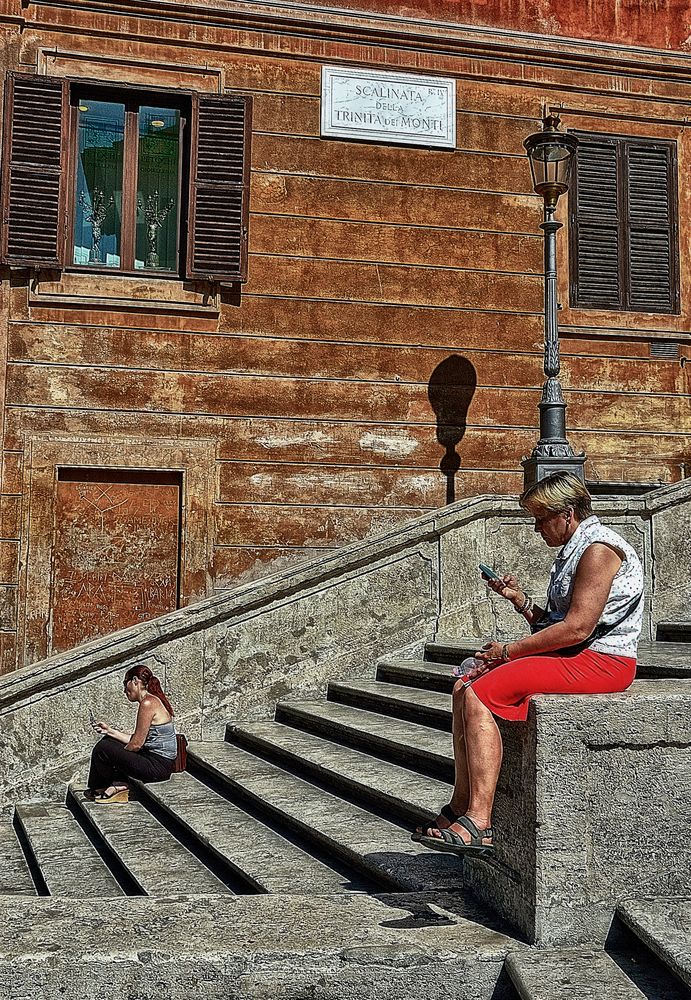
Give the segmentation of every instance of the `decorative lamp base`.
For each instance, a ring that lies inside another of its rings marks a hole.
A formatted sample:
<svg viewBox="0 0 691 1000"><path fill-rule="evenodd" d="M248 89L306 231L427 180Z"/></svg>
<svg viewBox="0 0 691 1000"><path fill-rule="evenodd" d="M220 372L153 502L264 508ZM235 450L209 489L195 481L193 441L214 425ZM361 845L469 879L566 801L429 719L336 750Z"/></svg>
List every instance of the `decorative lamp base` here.
<svg viewBox="0 0 691 1000"><path fill-rule="evenodd" d="M557 472L569 472L585 482L584 465L587 457L584 453L577 455L561 455L539 454L534 453L521 462L524 472L524 491L528 489L547 476Z"/></svg>

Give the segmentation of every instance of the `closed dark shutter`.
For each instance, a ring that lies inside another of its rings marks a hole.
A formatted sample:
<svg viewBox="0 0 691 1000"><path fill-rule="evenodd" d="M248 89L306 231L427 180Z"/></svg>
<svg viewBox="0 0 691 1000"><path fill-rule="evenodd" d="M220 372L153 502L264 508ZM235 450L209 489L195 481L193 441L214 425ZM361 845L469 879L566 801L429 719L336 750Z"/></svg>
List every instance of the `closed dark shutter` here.
<svg viewBox="0 0 691 1000"><path fill-rule="evenodd" d="M671 312L675 309L674 294L673 216L670 151L670 147L638 146L632 144L627 147L628 212L629 222L630 306L637 310Z"/></svg>
<svg viewBox="0 0 691 1000"><path fill-rule="evenodd" d="M579 145L576 163L575 197L572 202L572 231L574 235L575 262L573 304L617 308L621 302L620 273L620 210L618 190L617 150L615 144L593 143Z"/></svg>
<svg viewBox="0 0 691 1000"><path fill-rule="evenodd" d="M604 137L578 133L579 143L571 205L571 301L574 306L671 313L678 311L678 238L675 143L624 137Z"/></svg>
<svg viewBox="0 0 691 1000"><path fill-rule="evenodd" d="M2 177L2 231L0 243L0 255L3 263L19 267L62 267L64 260L65 228L64 206L66 149L67 81L47 77L8 74L6 83L4 153Z"/></svg>
<svg viewBox="0 0 691 1000"><path fill-rule="evenodd" d="M247 233L249 206L249 176L251 120L251 99L237 96L202 96L196 103L193 116L192 131L190 204L187 263L187 277L227 282L247 280Z"/></svg>

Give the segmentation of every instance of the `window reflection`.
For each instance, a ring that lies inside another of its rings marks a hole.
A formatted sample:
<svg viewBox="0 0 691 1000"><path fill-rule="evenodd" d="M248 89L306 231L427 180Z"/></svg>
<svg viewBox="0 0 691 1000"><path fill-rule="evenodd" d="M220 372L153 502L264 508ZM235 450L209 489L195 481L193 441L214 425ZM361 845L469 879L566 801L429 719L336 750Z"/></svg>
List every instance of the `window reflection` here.
<svg viewBox="0 0 691 1000"><path fill-rule="evenodd" d="M99 265L109 267L121 267L122 182L123 178L125 115L125 104L97 101L87 98L79 101L79 129L75 204L74 263Z"/></svg>
<svg viewBox="0 0 691 1000"><path fill-rule="evenodd" d="M177 269L177 245L179 185L180 111L147 106L139 108L138 137L138 164L135 269L173 270Z"/></svg>

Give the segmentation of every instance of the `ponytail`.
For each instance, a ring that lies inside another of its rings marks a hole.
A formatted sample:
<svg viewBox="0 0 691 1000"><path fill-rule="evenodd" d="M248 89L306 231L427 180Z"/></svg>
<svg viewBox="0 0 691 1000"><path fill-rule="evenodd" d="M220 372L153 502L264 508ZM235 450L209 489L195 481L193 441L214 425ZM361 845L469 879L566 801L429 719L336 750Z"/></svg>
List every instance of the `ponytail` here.
<svg viewBox="0 0 691 1000"><path fill-rule="evenodd" d="M159 680L147 666L139 664L131 668L126 672L124 680L125 685L132 679L137 678L142 682L148 692L158 698L171 716L175 714L171 704L164 692L162 688Z"/></svg>

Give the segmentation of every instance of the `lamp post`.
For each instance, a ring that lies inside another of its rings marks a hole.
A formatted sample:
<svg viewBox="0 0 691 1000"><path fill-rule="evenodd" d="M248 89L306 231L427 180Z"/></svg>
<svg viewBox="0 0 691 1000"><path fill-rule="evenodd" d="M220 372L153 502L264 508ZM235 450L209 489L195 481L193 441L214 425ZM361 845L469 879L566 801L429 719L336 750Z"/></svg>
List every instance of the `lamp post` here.
<svg viewBox="0 0 691 1000"><path fill-rule="evenodd" d="M530 135L524 142L531 168L534 190L544 198L544 220L540 227L544 233L544 270L545 278L544 301L545 326L544 347L544 371L545 377L539 409L540 438L529 458L523 460L525 490L547 475L559 471L568 471L584 479L585 454L575 455L566 437L565 403L559 378L560 366L557 308L557 274L556 233L563 225L554 219L558 198L568 190L570 168L578 144L575 136L559 131L560 120L557 115L547 115L543 122L543 131Z"/></svg>

